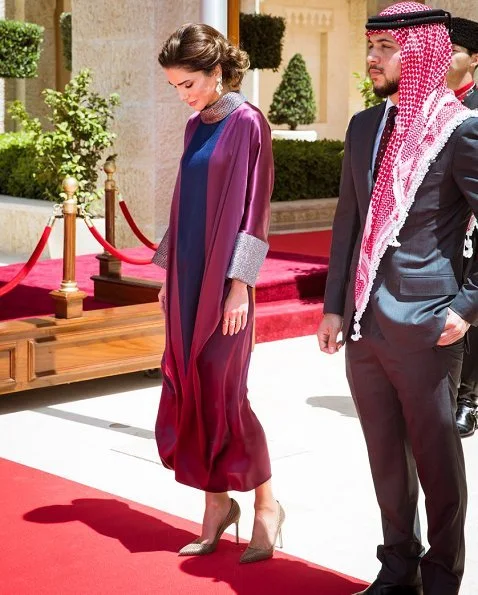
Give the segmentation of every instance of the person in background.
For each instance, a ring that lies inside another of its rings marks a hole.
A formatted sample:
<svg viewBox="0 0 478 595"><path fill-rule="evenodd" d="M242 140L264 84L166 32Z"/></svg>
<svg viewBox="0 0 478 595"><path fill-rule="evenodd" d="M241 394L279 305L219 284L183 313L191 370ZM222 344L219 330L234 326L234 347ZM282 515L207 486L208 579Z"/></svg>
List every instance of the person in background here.
<svg viewBox="0 0 478 595"><path fill-rule="evenodd" d="M478 89L473 77L478 64L478 23L464 18L454 17L452 21L452 29L450 35L453 53L451 64L447 74L447 83L449 88L453 90L458 100L471 109L478 109ZM478 424L478 327L471 326L467 334L468 347L464 354L460 385L458 390L456 420L461 437L470 436L474 434ZM478 232L475 225L471 239L472 245L470 253L465 261L465 276L476 256L476 249L478 242Z"/></svg>
<svg viewBox="0 0 478 595"><path fill-rule="evenodd" d="M478 325L478 263L474 262L467 281L463 282L463 244L472 214L478 215L478 114L464 107L446 86L445 77L453 54L449 34L450 14L415 2L399 2L367 21L368 67L376 94L388 100L381 104L353 116L347 132L338 205L334 221L330 261L324 301L324 316L317 332L321 350L332 355L341 347L340 332L345 343L346 373L365 438L375 489L382 516L383 542L376 551L381 567L376 580L360 595L458 595L464 570L465 556L464 528L467 499L467 490L463 450L455 418L457 389L460 377L465 334L471 324ZM429 550L425 553L421 539L417 507L420 483L426 498Z"/></svg>
<svg viewBox="0 0 478 595"><path fill-rule="evenodd" d="M159 55L159 62L169 83L194 111L186 126L184 149L173 197L168 232L158 248L154 261L167 270L167 279L158 296L166 321L166 344L162 363L163 385L156 426L156 437L160 458L165 467L174 470L177 481L205 492L205 509L201 534L198 539L182 548L179 555L204 555L214 551L224 530L233 523L238 526L240 511L238 503L229 497L228 490L255 491L255 513L252 539L239 561L247 563L271 558L285 518L284 511L272 493L270 460L264 432L247 399L247 378L252 347L254 308L252 290L268 250L267 242L273 179L273 160L270 128L262 113L248 102L240 92L241 81L249 65L247 54L234 46L212 27L204 24L189 24L181 27L166 40Z"/></svg>

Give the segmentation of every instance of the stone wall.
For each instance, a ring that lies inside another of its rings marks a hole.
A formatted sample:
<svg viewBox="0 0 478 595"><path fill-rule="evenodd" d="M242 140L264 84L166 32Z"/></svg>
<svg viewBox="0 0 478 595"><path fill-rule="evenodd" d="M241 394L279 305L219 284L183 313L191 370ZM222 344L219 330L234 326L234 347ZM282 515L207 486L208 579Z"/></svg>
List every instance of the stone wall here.
<svg viewBox="0 0 478 595"><path fill-rule="evenodd" d="M115 130L118 136L113 151L118 154L117 161L118 170L117 179L123 196L140 228L151 238L160 237L167 226L171 197L182 149L184 129L190 111L179 102L176 91L168 85L157 61L157 57L162 43L183 22L197 21L199 17L199 2L195 0L144 0L140 2L125 0L112 3L108 0L72 0L73 28L73 72L87 66L93 70L96 89L103 94L120 93L121 105L117 111ZM131 246L137 243L122 217L118 215L116 228L119 246Z"/></svg>
<svg viewBox="0 0 478 595"><path fill-rule="evenodd" d="M451 12L453 16L457 16L473 20L478 21L478 2L475 0L469 1L471 0L427 0L426 4L434 8L440 8Z"/></svg>
<svg viewBox="0 0 478 595"><path fill-rule="evenodd" d="M262 13L283 16L286 20L286 28L283 53L283 61L278 72L262 71L260 77L260 106L264 114L268 113L274 92L280 83L284 69L292 56L299 51L304 57L312 80L318 106L316 122L312 125L299 128L316 130L320 138L343 138L350 117L356 110L361 108L361 101L352 72L357 70L363 74L365 69L365 43L363 34L366 17L366 0L337 0L332 3L328 0L263 0L260 5Z"/></svg>

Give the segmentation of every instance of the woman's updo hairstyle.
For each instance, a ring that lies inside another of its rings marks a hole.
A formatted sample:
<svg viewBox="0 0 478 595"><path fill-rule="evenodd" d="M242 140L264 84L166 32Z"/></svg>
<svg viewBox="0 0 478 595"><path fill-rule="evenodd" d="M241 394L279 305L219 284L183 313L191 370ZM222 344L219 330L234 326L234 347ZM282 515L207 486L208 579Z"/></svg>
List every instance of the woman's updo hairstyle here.
<svg viewBox="0 0 478 595"><path fill-rule="evenodd" d="M249 59L247 53L234 46L219 32L211 26L204 24L185 24L175 31L164 44L158 57L158 61L163 68L182 68L190 72L203 71L210 76L218 63L222 69L223 82L232 90L238 90L245 74L249 67Z"/></svg>

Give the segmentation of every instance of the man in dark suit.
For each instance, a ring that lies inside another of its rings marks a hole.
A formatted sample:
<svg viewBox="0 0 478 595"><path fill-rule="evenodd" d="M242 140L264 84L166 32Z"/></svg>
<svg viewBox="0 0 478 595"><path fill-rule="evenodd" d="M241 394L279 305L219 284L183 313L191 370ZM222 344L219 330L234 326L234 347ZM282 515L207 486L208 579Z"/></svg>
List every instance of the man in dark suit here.
<svg viewBox="0 0 478 595"><path fill-rule="evenodd" d="M463 452L455 420L456 394L460 375L465 332L471 324L478 324L478 266L475 262L468 279L463 283L463 251L465 234L472 213L478 214L478 116L461 105L444 83L452 52L448 29L450 14L413 2L403 2L391 6L367 23L369 47L368 65L375 92L388 101L353 116L346 136L340 193L334 225L323 318L317 333L321 350L330 354L340 350L339 332L346 345L347 377L365 437L377 499L381 510L384 541L376 553L382 565L376 581L361 593L371 595L457 595L464 570L464 526L467 495ZM425 494L430 548L424 555L417 512L419 480Z"/></svg>
<svg viewBox="0 0 478 595"><path fill-rule="evenodd" d="M453 90L457 98L467 107L471 109L478 109L478 90L473 76L478 65L478 23L467 19L457 17L452 19L452 29L450 35L453 52L452 61L447 76L447 86ZM478 327L472 326L468 332L468 347L465 351L460 384L458 392L456 418L458 429L462 437L470 436L474 434L478 424ZM472 238L472 249L467 261L465 261L465 271L469 268L476 257L476 249L478 242L478 233L475 228Z"/></svg>

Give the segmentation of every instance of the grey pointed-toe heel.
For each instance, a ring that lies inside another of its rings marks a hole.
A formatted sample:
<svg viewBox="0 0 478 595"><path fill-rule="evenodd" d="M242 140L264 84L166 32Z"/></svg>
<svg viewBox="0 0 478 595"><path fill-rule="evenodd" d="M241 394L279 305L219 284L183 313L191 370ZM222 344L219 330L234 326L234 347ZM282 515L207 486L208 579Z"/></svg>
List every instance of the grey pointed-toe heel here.
<svg viewBox="0 0 478 595"><path fill-rule="evenodd" d="M178 552L178 556L191 556L206 555L214 552L223 533L230 525L235 524L236 528L236 544L239 544L239 533L238 529L241 512L238 503L231 497L231 504L229 512L224 520L218 528L215 536L212 542L208 543L202 543L200 538L185 546Z"/></svg>
<svg viewBox="0 0 478 595"><path fill-rule="evenodd" d="M276 531L273 543L270 548L256 548L249 546L247 548L242 555L240 559L240 563L251 563L269 559L273 557L277 541L280 548L283 548L282 533L282 528L285 518L285 512L278 501L279 508L279 512Z"/></svg>

